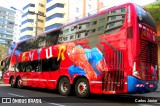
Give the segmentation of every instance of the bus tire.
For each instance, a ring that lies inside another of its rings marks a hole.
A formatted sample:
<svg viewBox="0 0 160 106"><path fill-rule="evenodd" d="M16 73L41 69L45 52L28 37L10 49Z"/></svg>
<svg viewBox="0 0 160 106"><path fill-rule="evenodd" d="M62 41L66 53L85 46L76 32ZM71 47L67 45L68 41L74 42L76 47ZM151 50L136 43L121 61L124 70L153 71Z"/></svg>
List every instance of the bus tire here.
<svg viewBox="0 0 160 106"><path fill-rule="evenodd" d="M12 78L11 76L10 84L12 88L15 88L16 87L16 83L13 76Z"/></svg>
<svg viewBox="0 0 160 106"><path fill-rule="evenodd" d="M22 87L22 79L20 77L18 78L16 84L17 82L17 87L21 89Z"/></svg>
<svg viewBox="0 0 160 106"><path fill-rule="evenodd" d="M90 89L88 81L86 78L81 78L77 80L75 86L75 92L78 97L80 97L84 98L88 97L90 93Z"/></svg>
<svg viewBox="0 0 160 106"><path fill-rule="evenodd" d="M71 88L70 82L68 78L64 77L60 79L58 86L58 90L60 94L64 96L68 96L70 94Z"/></svg>

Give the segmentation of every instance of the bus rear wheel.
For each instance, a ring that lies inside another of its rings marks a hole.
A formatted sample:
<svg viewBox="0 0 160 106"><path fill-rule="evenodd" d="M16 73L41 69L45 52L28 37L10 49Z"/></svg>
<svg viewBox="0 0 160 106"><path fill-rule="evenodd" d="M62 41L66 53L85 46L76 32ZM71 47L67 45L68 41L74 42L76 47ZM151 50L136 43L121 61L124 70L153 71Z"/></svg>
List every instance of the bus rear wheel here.
<svg viewBox="0 0 160 106"><path fill-rule="evenodd" d="M59 93L64 96L68 96L70 93L71 87L69 79L65 77L64 77L60 79L58 86Z"/></svg>
<svg viewBox="0 0 160 106"><path fill-rule="evenodd" d="M10 83L12 88L15 88L16 86L15 80L14 77L11 77Z"/></svg>
<svg viewBox="0 0 160 106"><path fill-rule="evenodd" d="M89 96L90 92L89 84L87 79L85 78L82 78L78 79L75 85L75 92L78 97L80 97L85 98Z"/></svg>
<svg viewBox="0 0 160 106"><path fill-rule="evenodd" d="M17 86L18 88L22 88L22 80L23 79L19 78L17 80Z"/></svg>

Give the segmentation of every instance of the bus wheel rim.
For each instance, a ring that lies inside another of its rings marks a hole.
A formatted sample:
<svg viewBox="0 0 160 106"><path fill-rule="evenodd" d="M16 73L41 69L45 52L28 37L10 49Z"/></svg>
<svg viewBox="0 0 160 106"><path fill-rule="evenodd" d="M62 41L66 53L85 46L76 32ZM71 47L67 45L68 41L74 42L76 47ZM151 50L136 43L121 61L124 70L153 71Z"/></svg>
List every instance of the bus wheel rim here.
<svg viewBox="0 0 160 106"><path fill-rule="evenodd" d="M81 94L85 94L87 91L87 87L86 83L82 82L81 81L78 85L78 92Z"/></svg>
<svg viewBox="0 0 160 106"><path fill-rule="evenodd" d="M67 82L63 82L61 85L61 88L62 92L67 92L68 90L68 86Z"/></svg>
<svg viewBox="0 0 160 106"><path fill-rule="evenodd" d="M21 78L18 82L18 85L21 86L22 82Z"/></svg>
<svg viewBox="0 0 160 106"><path fill-rule="evenodd" d="M14 83L14 79L12 79L11 82L12 86Z"/></svg>

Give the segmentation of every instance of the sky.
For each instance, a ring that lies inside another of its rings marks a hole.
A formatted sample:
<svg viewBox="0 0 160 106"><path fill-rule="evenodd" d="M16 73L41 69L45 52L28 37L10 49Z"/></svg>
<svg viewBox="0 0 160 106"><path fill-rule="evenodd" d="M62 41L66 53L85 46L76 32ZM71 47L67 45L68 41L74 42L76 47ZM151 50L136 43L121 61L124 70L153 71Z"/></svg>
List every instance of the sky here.
<svg viewBox="0 0 160 106"><path fill-rule="evenodd" d="M104 1L104 4L106 7L110 7L118 5L129 2L135 3L141 6L154 2L156 0L101 0Z"/></svg>
<svg viewBox="0 0 160 106"><path fill-rule="evenodd" d="M107 7L111 7L117 5L128 2L131 2L141 5L141 6L144 5L154 2L156 0L102 0L100 1L104 1L104 5ZM9 8L12 6L20 10L22 10L22 8L24 5L28 0L0 0L0 6L1 6ZM93 1L95 0L91 0Z"/></svg>
<svg viewBox="0 0 160 106"><path fill-rule="evenodd" d="M12 6L20 10L22 10L23 5L24 7L24 2L25 4L27 0L0 0L0 6L4 7L9 8Z"/></svg>

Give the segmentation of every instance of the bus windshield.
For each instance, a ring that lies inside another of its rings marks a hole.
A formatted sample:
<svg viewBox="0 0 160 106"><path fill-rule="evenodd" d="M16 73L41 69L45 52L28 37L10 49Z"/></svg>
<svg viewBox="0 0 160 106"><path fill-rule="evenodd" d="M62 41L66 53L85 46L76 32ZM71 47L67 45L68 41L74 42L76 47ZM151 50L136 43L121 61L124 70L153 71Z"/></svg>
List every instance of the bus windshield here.
<svg viewBox="0 0 160 106"><path fill-rule="evenodd" d="M138 22L141 23L147 24L149 26L156 32L157 32L156 29L156 25L154 20L150 14L151 13L149 13L142 8L140 6L136 5L137 17L138 15L137 19L138 17Z"/></svg>

